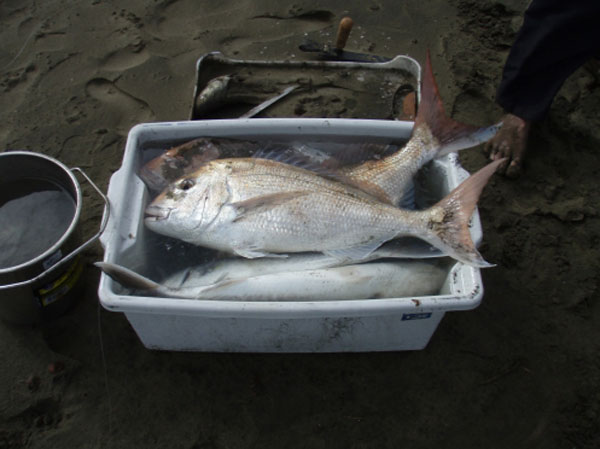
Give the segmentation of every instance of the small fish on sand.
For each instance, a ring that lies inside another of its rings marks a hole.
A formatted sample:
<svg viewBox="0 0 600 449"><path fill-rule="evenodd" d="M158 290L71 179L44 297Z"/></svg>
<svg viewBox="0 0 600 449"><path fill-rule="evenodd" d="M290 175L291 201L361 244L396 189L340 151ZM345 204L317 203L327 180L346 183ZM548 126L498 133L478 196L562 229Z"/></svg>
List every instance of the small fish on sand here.
<svg viewBox="0 0 600 449"><path fill-rule="evenodd" d="M227 96L228 87L232 79L231 75L222 75L209 81L202 91L198 94L194 105L196 113L200 115L216 107L224 102Z"/></svg>

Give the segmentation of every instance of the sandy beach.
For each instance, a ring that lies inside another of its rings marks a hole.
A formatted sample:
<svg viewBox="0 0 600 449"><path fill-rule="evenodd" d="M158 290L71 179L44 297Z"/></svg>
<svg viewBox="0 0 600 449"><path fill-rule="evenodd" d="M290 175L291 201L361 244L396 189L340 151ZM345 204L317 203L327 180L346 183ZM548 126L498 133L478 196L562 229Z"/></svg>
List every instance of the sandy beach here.
<svg viewBox="0 0 600 449"><path fill-rule="evenodd" d="M65 316L43 325L18 326L0 322L0 355L5 362L0 374L0 448L341 448L600 448L600 294L598 290L600 233L598 179L600 168L600 83L597 73L584 66L570 77L556 97L547 119L534 126L524 175L515 181L495 174L478 204L485 235L481 254L498 266L482 271L485 294L479 309L446 314L426 349L414 352L319 354L232 354L162 352L145 349L124 315L100 308L97 294L99 270L92 265L104 254L99 243L85 252L85 293ZM339 1L324 3L307 0L286 4L272 0L203 2L189 0L115 1L3 1L0 5L0 150L28 150L51 155L70 167L82 167L105 192L111 175L120 167L128 131L138 123L189 119L197 59L214 50L230 58L270 60L314 60L314 55L297 49L306 36L321 43L333 41L340 18L351 15L355 23L346 50L390 57L405 53L423 64L428 48L447 113L457 120L482 126L496 122L503 112L493 101L504 63L527 6L527 0ZM88 236L97 231L104 206L86 185L82 228ZM460 152L461 164L472 173L488 161L480 147ZM334 106L323 106L331 115L339 113Z"/></svg>

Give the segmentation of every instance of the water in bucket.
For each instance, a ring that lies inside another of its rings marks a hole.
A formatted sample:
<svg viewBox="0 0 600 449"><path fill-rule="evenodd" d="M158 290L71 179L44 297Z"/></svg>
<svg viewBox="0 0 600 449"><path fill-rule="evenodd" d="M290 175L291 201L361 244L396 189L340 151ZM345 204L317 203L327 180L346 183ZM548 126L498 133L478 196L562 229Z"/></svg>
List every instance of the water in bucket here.
<svg viewBox="0 0 600 449"><path fill-rule="evenodd" d="M65 234L73 219L76 208L76 204L72 196L63 188L51 181L37 178L15 180L7 183L0 183L0 269L16 266L31 260L40 255L53 246Z"/></svg>

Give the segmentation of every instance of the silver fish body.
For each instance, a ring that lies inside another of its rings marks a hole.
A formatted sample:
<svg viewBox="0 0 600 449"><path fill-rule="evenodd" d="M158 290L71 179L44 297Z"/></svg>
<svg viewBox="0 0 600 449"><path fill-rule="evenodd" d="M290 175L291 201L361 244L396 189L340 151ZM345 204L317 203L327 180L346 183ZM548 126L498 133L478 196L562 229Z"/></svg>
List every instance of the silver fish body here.
<svg viewBox="0 0 600 449"><path fill-rule="evenodd" d="M195 101L194 108L196 114L201 115L223 103L227 97L227 93L229 85L232 79L231 75L222 75L209 81L206 86L198 95Z"/></svg>
<svg viewBox="0 0 600 449"><path fill-rule="evenodd" d="M137 294L170 298L214 300L247 301L321 301L411 297L438 294L447 275L447 271L439 261L396 260L366 263L324 268L303 269L298 271L289 271L265 273L249 277L238 277L220 280L207 285L209 277L202 275L194 276L177 273L165 279L159 284L117 265L99 262L95 264L126 287L132 288Z"/></svg>
<svg viewBox="0 0 600 449"><path fill-rule="evenodd" d="M228 281L217 284L213 287L204 288L196 298L208 298L217 300L274 301L324 301L414 297L438 294L446 277L446 270L431 261L405 260L407 261L374 262L321 269L256 276L236 281ZM180 290L179 294L188 295L195 292Z"/></svg>
<svg viewBox="0 0 600 449"><path fill-rule="evenodd" d="M313 172L271 160L238 158L210 161L191 176L183 178L156 198L146 209L145 225L155 232L177 238L193 244L230 252L250 258L274 254L318 251L338 257L359 260L364 258L386 241L401 236L412 236L421 238L458 259L474 265L487 266L471 242L466 225L481 190L499 162L490 164L480 172L486 172L469 182L476 186L476 196L471 195L468 188L462 188L455 198L451 192L443 205L436 205L424 211L406 211L378 201L368 194L337 181L321 177ZM460 197L466 189L469 194L468 216L463 216ZM453 231L458 225L455 220L463 224Z"/></svg>
<svg viewBox="0 0 600 449"><path fill-rule="evenodd" d="M170 289L193 288L252 277L310 270L321 270L345 265L349 261L317 252L295 254L282 258L260 258L250 259L237 257L217 258L209 262L198 265L193 265L166 275L160 281L161 285ZM428 245L416 239L400 239L385 244L366 257L362 262L366 262L384 259L419 259L440 258L440 252L434 250ZM135 273L126 268L112 263L97 262L97 265L107 273L126 286L136 286L147 290L153 288L151 281L138 284L133 280Z"/></svg>
<svg viewBox="0 0 600 449"><path fill-rule="evenodd" d="M409 213L373 200L369 195L338 182L321 177L309 171L270 160L237 158L211 161L191 176L182 180L172 189L160 195L147 209L146 225L154 231L198 245L231 252L248 257L277 253L316 251L326 252L372 245L372 250L388 240L400 235L424 233L426 224L420 225L422 213Z"/></svg>

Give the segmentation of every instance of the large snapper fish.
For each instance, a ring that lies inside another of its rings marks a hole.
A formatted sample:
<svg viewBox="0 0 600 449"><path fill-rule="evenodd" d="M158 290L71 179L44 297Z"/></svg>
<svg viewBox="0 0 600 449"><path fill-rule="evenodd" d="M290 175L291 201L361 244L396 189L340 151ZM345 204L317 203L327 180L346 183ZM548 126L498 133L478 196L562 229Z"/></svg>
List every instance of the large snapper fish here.
<svg viewBox="0 0 600 449"><path fill-rule="evenodd" d="M403 236L416 237L426 241L446 254L462 262L479 267L489 266L478 252L471 238L468 223L483 188L501 161L492 162L467 179L440 202L423 211L404 210L380 201L360 190L338 181L322 177L311 171L272 160L249 158L211 160L192 175L182 178L161 194L146 208L145 224L152 231L198 245L232 253L249 258L301 252L317 251L345 260L362 260L385 242Z"/></svg>
<svg viewBox="0 0 600 449"><path fill-rule="evenodd" d="M413 178L420 168L433 159L455 151L472 147L482 143L494 136L500 125L483 128L479 128L457 122L446 116L433 72L428 51L422 83L422 97L411 138L405 146L389 155L380 157L389 151L389 145L370 143L348 144L343 151L337 150L328 156L318 148L292 143L286 146L281 144L270 152L293 158L299 157L313 167L326 168L332 176L391 204L411 205L412 200L411 189ZM150 188L157 191L162 190L182 176L192 173L206 163L219 158L237 157L241 155L263 154L260 143L219 138L200 138L171 149L146 164L139 174Z"/></svg>

